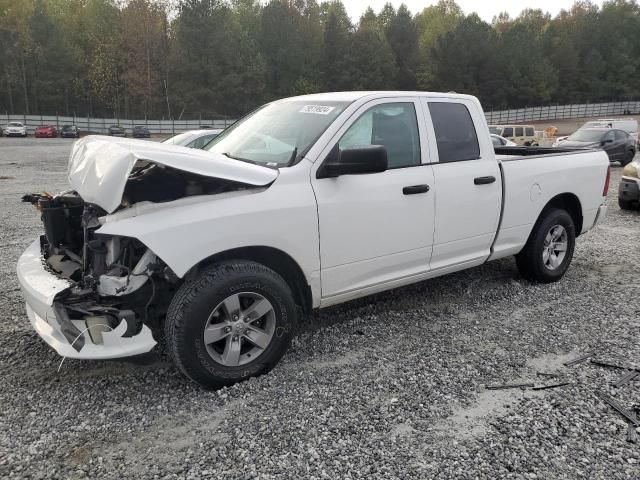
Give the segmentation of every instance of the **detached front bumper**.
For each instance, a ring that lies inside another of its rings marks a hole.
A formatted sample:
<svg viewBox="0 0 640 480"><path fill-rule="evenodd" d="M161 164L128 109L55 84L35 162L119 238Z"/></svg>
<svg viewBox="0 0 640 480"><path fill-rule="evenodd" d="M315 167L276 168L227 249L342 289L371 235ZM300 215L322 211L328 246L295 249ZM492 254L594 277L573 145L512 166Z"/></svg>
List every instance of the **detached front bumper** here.
<svg viewBox="0 0 640 480"><path fill-rule="evenodd" d="M144 324L139 334L129 337L122 337L127 328L126 322L121 322L115 329L101 333L100 343L94 343L89 332L89 328L84 320L69 320L82 335L84 341L77 344L83 346L77 350L63 333L62 319L54 312L54 302L59 294L71 287L71 283L47 271L41 254L39 241L35 241L27 248L18 261L17 268L18 279L25 299L27 315L33 327L43 340L61 356L82 359L107 359L125 357L141 354L150 351L156 344L149 328Z"/></svg>

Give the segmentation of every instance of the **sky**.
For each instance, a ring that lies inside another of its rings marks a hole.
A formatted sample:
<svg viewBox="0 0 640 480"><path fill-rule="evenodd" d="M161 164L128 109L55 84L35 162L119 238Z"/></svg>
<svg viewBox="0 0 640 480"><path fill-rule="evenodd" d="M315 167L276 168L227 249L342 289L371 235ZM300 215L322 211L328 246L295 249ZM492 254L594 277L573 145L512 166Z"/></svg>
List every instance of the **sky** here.
<svg viewBox="0 0 640 480"><path fill-rule="evenodd" d="M563 9L569 9L573 4L574 0L504 0L500 1L484 0L457 0L456 2L463 10L467 14L475 12L484 20L488 22L492 21L493 17L501 12L506 11L513 17L517 16L523 9L530 8L538 8L555 15ZM417 13L427 6L436 4L438 0L342 0L346 8L348 13L354 22L358 20L361 15L369 5L378 13L386 2L390 2L397 8L400 4L405 3L413 14ZM599 4L603 4L603 0L596 0L592 3Z"/></svg>

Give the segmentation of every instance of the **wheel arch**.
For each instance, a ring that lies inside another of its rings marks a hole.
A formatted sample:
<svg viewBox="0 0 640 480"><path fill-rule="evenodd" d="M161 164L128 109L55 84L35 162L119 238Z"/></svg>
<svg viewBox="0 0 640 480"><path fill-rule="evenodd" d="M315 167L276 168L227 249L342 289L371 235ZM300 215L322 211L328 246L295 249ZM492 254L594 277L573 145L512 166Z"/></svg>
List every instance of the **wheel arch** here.
<svg viewBox="0 0 640 480"><path fill-rule="evenodd" d="M202 260L195 265L186 273L185 278L188 278L198 273L202 268L221 261L228 260L240 260L253 261L261 264L273 270L284 278L291 289L296 303L307 313L311 311L313 303L311 289L301 267L292 257L285 252L274 247L262 246L246 246L227 250L214 254Z"/></svg>
<svg viewBox="0 0 640 480"><path fill-rule="evenodd" d="M565 193L559 194L550 199L541 211L536 220L535 224L538 224L545 214L550 208L559 208L568 212L572 219L576 228L576 238L581 234L583 225L583 212L581 203L578 197L574 194L566 191Z"/></svg>

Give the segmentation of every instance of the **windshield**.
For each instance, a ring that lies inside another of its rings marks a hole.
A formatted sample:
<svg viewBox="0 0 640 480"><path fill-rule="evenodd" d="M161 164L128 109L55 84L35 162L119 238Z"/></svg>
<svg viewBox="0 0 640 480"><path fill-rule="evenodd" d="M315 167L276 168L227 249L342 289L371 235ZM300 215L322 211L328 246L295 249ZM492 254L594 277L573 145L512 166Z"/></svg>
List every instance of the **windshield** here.
<svg viewBox="0 0 640 480"><path fill-rule="evenodd" d="M17 127L21 127L24 126L20 123L16 122L12 122L8 124L10 126Z"/></svg>
<svg viewBox="0 0 640 480"><path fill-rule="evenodd" d="M588 142L599 142L603 136L606 130L588 130L579 130L574 133L567 138L571 141Z"/></svg>
<svg viewBox="0 0 640 480"><path fill-rule="evenodd" d="M64 125L62 128L62 130L66 131L67 130L71 130L76 126L70 125Z"/></svg>
<svg viewBox="0 0 640 480"><path fill-rule="evenodd" d="M213 140L205 149L236 159L273 167L282 167L292 165L300 159L338 115L348 106L350 102L298 100L284 100L265 105L236 123Z"/></svg>

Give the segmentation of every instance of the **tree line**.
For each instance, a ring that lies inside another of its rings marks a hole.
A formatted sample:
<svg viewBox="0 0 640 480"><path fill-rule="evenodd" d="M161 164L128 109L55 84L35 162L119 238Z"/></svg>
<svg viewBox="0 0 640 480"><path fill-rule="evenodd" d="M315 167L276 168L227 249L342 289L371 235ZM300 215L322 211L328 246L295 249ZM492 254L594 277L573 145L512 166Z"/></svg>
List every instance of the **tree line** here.
<svg viewBox="0 0 640 480"><path fill-rule="evenodd" d="M640 8L635 1L609 0L600 7L583 0L554 17L536 8L523 11L516 19L501 13L489 24L473 13L466 16L454 0L443 0L414 14L403 4L397 9L388 3L377 13L370 8L353 24L341 1L291 0L95 0L0 0L0 112L105 116L121 118L192 118L199 113L207 116L236 117L271 99L298 94L342 90L415 90L454 91L477 95L488 109L514 108L552 103L589 102L640 98Z"/></svg>

